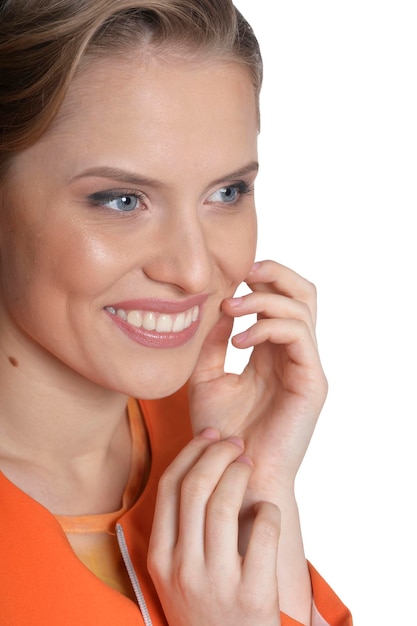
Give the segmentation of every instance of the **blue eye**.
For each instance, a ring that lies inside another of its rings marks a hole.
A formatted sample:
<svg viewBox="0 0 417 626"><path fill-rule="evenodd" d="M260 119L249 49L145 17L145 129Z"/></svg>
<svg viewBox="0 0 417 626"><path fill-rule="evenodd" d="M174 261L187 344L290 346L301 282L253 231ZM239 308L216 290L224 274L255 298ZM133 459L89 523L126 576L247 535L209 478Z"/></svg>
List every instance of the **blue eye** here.
<svg viewBox="0 0 417 626"><path fill-rule="evenodd" d="M250 192L251 188L244 182L240 182L235 184L225 186L217 190L212 194L208 198L208 202L213 203L234 204L238 203L242 195Z"/></svg>
<svg viewBox="0 0 417 626"><path fill-rule="evenodd" d="M121 212L131 212L138 208L140 204L142 196L135 193L126 193L105 191L95 193L89 196L89 201L96 206L101 206Z"/></svg>
<svg viewBox="0 0 417 626"><path fill-rule="evenodd" d="M105 204L111 208L120 211L130 211L134 210L137 206L138 202L138 197L131 195L125 195L115 198L107 203Z"/></svg>

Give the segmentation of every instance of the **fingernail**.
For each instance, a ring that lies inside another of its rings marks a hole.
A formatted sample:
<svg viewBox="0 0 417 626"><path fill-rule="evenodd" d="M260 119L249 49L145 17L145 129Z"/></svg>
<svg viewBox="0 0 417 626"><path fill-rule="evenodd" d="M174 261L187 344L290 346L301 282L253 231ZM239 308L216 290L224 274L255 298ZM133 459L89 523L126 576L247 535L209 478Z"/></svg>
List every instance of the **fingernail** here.
<svg viewBox="0 0 417 626"><path fill-rule="evenodd" d="M206 439L214 441L219 441L220 437L218 430L214 428L210 427L209 427L202 431L201 436Z"/></svg>
<svg viewBox="0 0 417 626"><path fill-rule="evenodd" d="M252 267L250 271L252 272L256 272L259 268L261 264L260 262L255 262Z"/></svg>
<svg viewBox="0 0 417 626"><path fill-rule="evenodd" d="M239 447L239 448L244 449L245 445L243 439L239 438L241 437L237 437L231 436L233 437L228 437L227 440Z"/></svg>
<svg viewBox="0 0 417 626"><path fill-rule="evenodd" d="M247 456L245 455L240 455L236 460L236 462L240 462L250 466L253 467L254 465L253 461Z"/></svg>
<svg viewBox="0 0 417 626"><path fill-rule="evenodd" d="M248 336L248 332L246 331L243 332L238 334L233 337L233 342L239 344L239 343L243 343L247 338Z"/></svg>
<svg viewBox="0 0 417 626"><path fill-rule="evenodd" d="M237 307L241 305L243 303L244 299L243 297L236 297L234 298L228 298L227 301L232 307Z"/></svg>

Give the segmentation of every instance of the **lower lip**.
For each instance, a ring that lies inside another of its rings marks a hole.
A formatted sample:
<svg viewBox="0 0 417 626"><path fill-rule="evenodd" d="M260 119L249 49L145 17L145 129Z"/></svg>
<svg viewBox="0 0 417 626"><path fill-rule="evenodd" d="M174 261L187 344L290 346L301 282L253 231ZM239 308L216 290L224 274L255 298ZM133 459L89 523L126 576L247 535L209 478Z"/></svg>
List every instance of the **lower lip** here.
<svg viewBox="0 0 417 626"><path fill-rule="evenodd" d="M189 327L178 333L159 333L155 331L148 331L141 327L137 328L129 324L117 315L106 312L113 322L132 340L144 346L156 349L163 349L176 348L186 344L192 339L197 331L199 324L199 319L192 323Z"/></svg>

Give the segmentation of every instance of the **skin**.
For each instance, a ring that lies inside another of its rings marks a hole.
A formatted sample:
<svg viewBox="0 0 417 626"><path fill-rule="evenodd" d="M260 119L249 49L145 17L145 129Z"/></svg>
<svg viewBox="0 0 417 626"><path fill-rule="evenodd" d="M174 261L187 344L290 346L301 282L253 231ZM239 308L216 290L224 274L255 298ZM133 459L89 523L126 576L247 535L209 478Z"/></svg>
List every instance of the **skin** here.
<svg viewBox="0 0 417 626"><path fill-rule="evenodd" d="M195 438L169 467L161 480L149 553L149 567L170 624L178 626L219 624L226 617L229 625L279 626L279 607L305 625L310 623L311 593L294 495L294 480L325 397L326 385L315 343L315 292L311 284L283 266L269 261L253 266L256 242L256 221L253 192L242 194L235 203L226 203L220 189L243 183L251 190L256 176L257 148L256 102L247 69L233 63L150 59L138 69L138 60L130 57L90 61L76 77L55 123L37 143L16 157L0 196L0 375L4 391L0 400L0 467L14 482L54 512L63 514L94 513L116 510L129 470L129 434L125 417L126 396L156 398L170 394L189 379L190 403ZM203 293L205 299L197 332L191 340L178 348L156 349L136 343L120 331L103 308L116 302L143 297L182 302ZM259 319L248 331L232 339L237 347L254 347L250 361L241 376L224 374L224 359L234 317L255 312ZM106 190L145 194L137 210L127 213L94 205L87 198ZM232 299L237 286L245 280L252 292L243 298ZM94 177L86 172L105 166L119 172ZM132 185L131 175L147 180Z"/></svg>
<svg viewBox="0 0 417 626"><path fill-rule="evenodd" d="M257 162L255 100L245 70L233 64L184 64L176 70L178 60L157 63L151 60L138 72L138 58L96 61L82 71L72 85L56 122L39 142L16 157L1 195L0 239L1 253L1 376L7 391L1 398L3 457L9 476L53 510L64 512L115 510L128 472L129 433L124 415L127 395L146 398L166 396L179 388L191 375L206 335L219 317L222 300L234 292L249 270L255 254L256 224L253 193L244 194L236 207L215 201L222 186L236 183L236 170L249 169L244 178L249 188L253 185ZM128 299L146 297L182 302L202 293L206 297L198 331L192 341L177 349L155 350L132 341L114 325L103 307ZM146 195L140 210L127 214L90 204L89 195L107 190L136 191ZM94 167L119 169L118 179L85 175ZM140 186L131 184L132 174L153 181ZM27 408L28 397L37 420L29 419ZM109 494L105 485L114 486Z"/></svg>

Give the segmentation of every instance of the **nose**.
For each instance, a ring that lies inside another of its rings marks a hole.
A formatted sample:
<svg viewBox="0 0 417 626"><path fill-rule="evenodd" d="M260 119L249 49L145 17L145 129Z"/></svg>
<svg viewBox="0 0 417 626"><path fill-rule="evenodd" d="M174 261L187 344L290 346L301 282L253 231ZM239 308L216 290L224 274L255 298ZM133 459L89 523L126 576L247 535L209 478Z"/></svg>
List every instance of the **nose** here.
<svg viewBox="0 0 417 626"><path fill-rule="evenodd" d="M145 274L154 281L174 285L182 291L190 294L203 293L209 285L213 269L214 256L210 249L207 232L195 210L191 212L175 213L161 225L154 241L155 246L150 257L143 267Z"/></svg>

